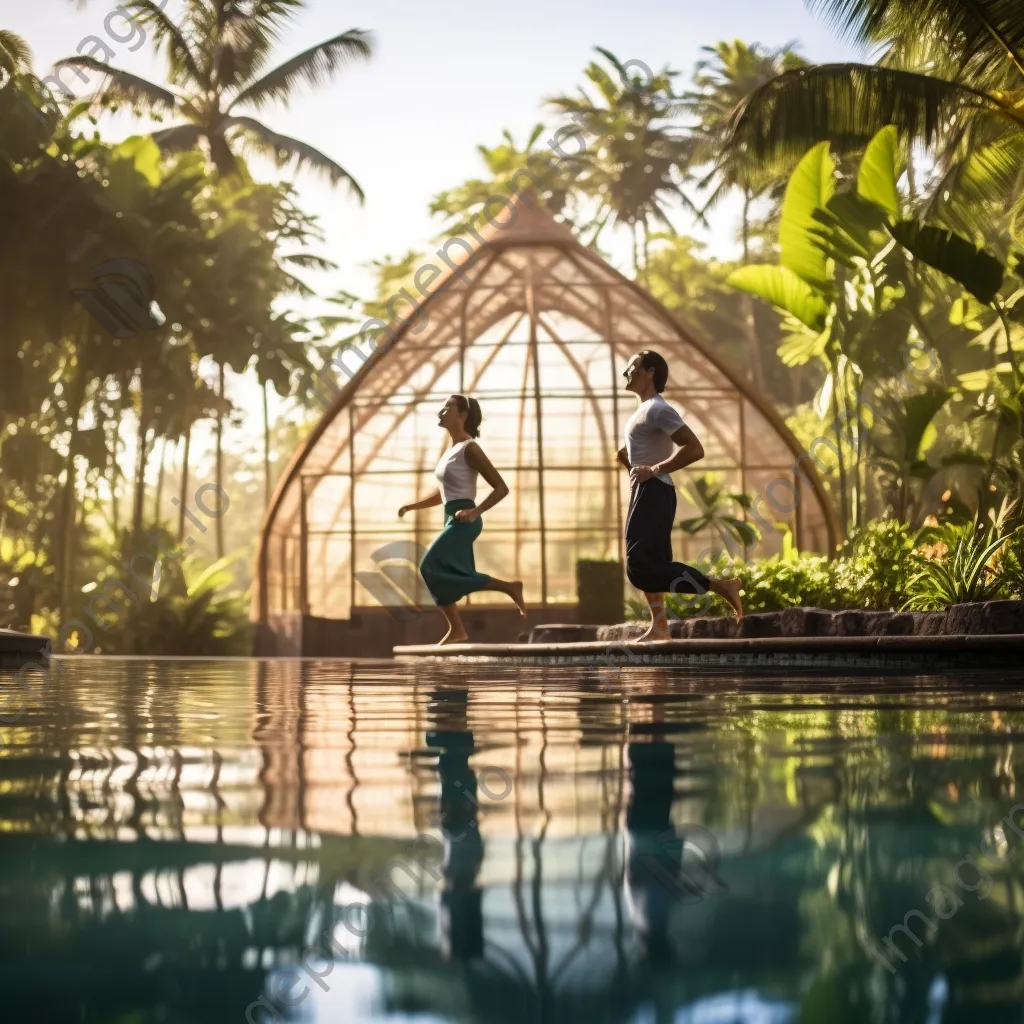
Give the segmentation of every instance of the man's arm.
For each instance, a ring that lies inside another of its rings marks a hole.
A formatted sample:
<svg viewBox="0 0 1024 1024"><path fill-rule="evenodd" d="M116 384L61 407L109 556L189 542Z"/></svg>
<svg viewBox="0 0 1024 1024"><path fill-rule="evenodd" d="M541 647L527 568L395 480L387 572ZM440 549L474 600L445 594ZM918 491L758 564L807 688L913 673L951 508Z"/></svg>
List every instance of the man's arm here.
<svg viewBox="0 0 1024 1024"><path fill-rule="evenodd" d="M622 447L617 452L616 456L619 463L629 471L631 468L626 447Z"/></svg>
<svg viewBox="0 0 1024 1024"><path fill-rule="evenodd" d="M690 428L683 423L671 436L672 441L677 445L677 449L670 458L652 466L636 466L631 468L631 476L636 482L641 483L655 476L673 472L695 463L704 457L705 452L699 440Z"/></svg>
<svg viewBox="0 0 1024 1024"><path fill-rule="evenodd" d="M672 440L677 446L676 452L668 459L651 467L655 475L670 473L684 468L703 459L705 454L702 444L691 429L684 424L676 432L671 435Z"/></svg>

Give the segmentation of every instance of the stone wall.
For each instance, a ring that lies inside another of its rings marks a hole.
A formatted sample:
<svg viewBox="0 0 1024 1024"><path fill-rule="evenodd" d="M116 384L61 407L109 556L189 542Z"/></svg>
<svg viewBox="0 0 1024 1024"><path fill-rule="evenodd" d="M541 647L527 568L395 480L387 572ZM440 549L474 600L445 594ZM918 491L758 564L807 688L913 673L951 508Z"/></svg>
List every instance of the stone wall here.
<svg viewBox="0 0 1024 1024"><path fill-rule="evenodd" d="M672 638L714 639L839 636L920 636L1024 634L1024 601L993 601L980 603L956 605L941 612L904 612L847 610L834 612L815 608L793 608L778 612L748 614L739 624L731 617L701 616L669 622ZM530 643L630 640L640 635L649 627L647 622L628 622L609 626L565 624L534 627L530 635Z"/></svg>

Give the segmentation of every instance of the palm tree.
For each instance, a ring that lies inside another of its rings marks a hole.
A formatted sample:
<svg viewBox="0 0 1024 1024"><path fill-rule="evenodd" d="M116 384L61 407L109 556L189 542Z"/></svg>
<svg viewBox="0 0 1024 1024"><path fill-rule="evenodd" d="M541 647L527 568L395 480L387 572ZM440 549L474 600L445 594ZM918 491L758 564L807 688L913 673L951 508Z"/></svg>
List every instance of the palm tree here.
<svg viewBox="0 0 1024 1024"><path fill-rule="evenodd" d="M683 108L681 98L675 94L672 80L678 73L666 69L644 81L640 75L631 74L611 51L596 47L614 73L597 62L590 62L584 73L599 95L595 101L583 87L575 95L550 98L547 103L584 126L597 138L585 151L565 162L576 174L576 189L598 203L597 227L589 243L593 245L609 220L627 226L632 234L634 272L639 273L641 248L646 262L652 220L674 231L666 211L666 200L675 199L699 218L700 213L682 190L680 168L690 165L692 145L684 130L675 123Z"/></svg>
<svg viewBox="0 0 1024 1024"><path fill-rule="evenodd" d="M738 148L725 148L729 137L731 115L738 105L754 91L787 70L807 67L808 63L798 55L792 42L773 50L767 50L756 43L748 45L739 39L701 48L707 56L695 66L694 89L684 94L687 112L697 120L691 131L697 143L693 157L694 165L710 165L710 171L700 183L700 187L711 188L711 193L704 207L705 212L725 194L738 187L744 195L741 238L744 262L750 262L750 210L752 202L785 177L766 173L763 163Z"/></svg>
<svg viewBox="0 0 1024 1024"><path fill-rule="evenodd" d="M174 24L155 0L124 0L123 7L165 53L170 86L161 86L88 56L73 56L57 62L57 67L77 68L103 75L100 87L88 100L89 107L128 105L137 111L161 117L173 113L182 122L155 132L153 137L166 152L202 148L218 171L225 175L238 169L238 153L242 150L270 156L279 167L291 163L326 175L334 185L344 179L361 201L364 194L352 176L331 158L304 142L277 133L243 110L261 110L275 102L286 104L301 84L316 86L330 80L347 62L372 56L372 38L363 30L349 30L316 45L268 71L269 54L286 20L305 5L303 0L190 0L182 24Z"/></svg>
<svg viewBox="0 0 1024 1024"><path fill-rule="evenodd" d="M536 124L522 149L507 129L502 132L502 142L492 148L481 144L477 147L486 167L486 177L469 179L460 185L437 194L431 204L430 213L450 218L443 232L448 236L463 235L476 223L488 200L495 195L521 191L527 180L536 184L530 188L537 200L553 215L563 214L572 196L573 179L560 164L546 156L545 146L536 146L544 133L544 124Z"/></svg>
<svg viewBox="0 0 1024 1024"><path fill-rule="evenodd" d="M744 264L750 262L751 208L753 201L773 190L780 198L784 176L766 172L763 164L741 148L727 146L732 112L751 93L786 70L808 65L796 52L794 42L770 51L757 44L748 45L737 39L701 49L708 56L697 64L694 76L694 89L684 95L688 113L697 120L691 131L696 144L692 159L695 166L707 165L711 168L698 186L712 190L703 210L707 211L725 195L738 187L743 193L741 237ZM760 391L764 386L764 361L756 326L753 296L743 295L742 302L752 378Z"/></svg>
<svg viewBox="0 0 1024 1024"><path fill-rule="evenodd" d="M733 113L729 143L763 159L800 155L816 142L828 140L839 150L859 149L884 125L895 124L907 143L920 142L937 150L937 178L932 203L950 213L946 197L959 183L974 197L993 203L1017 216L1024 204L1024 37L1024 0L807 0L811 9L823 12L851 38L865 45L886 45L878 64L838 63L786 70L754 91Z"/></svg>

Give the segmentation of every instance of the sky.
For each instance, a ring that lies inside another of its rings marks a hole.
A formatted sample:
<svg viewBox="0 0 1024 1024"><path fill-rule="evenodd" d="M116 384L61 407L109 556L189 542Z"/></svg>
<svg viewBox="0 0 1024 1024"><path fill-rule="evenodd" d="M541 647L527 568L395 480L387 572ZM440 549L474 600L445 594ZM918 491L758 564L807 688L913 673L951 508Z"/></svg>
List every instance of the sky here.
<svg viewBox="0 0 1024 1024"><path fill-rule="evenodd" d="M427 252L440 226L427 212L432 196L482 171L477 145L497 143L505 127L522 143L537 120L558 123L543 107L544 97L575 90L597 45L612 50L621 60L636 59L657 71L668 65L688 78L703 46L737 38L774 47L797 40L805 57L817 63L859 56L798 0L524 0L501 4L467 0L362 0L311 0L279 42L281 61L351 27L372 31L376 45L373 60L346 68L331 85L299 91L289 108L276 107L257 115L273 129L315 145L345 167L363 187L367 199L362 206L343 188L333 189L305 172L293 177L304 209L319 216L328 241L317 249L340 266L338 272L309 279L324 296L340 288L365 296L371 289L367 261L416 249ZM97 35L116 53L110 63L162 83L163 66L147 42L131 53L131 37L112 0L0 0L0 26L22 34L33 49L37 73L44 73L57 58L73 55L86 37ZM705 239L713 256L735 256L738 205L724 203L712 217L710 231L697 230L682 212L675 227ZM103 136L114 141L138 132L138 124L121 115L100 121ZM611 251L623 270L628 247L623 239ZM168 0L166 10L176 21L182 0ZM256 400L239 390L238 398L247 406Z"/></svg>

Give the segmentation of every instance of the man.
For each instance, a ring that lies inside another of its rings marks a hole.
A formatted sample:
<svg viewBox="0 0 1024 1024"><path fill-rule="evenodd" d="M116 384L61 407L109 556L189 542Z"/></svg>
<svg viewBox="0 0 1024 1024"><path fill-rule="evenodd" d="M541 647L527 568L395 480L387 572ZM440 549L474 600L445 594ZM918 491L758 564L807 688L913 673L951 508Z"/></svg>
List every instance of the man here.
<svg viewBox="0 0 1024 1024"><path fill-rule="evenodd" d="M652 612L652 624L640 641L662 641L671 639L664 605L665 593L706 594L709 590L729 602L739 619L743 614L739 580L708 578L700 570L672 560L671 536L677 504L676 492L670 474L702 459L705 453L699 440L675 410L661 396L668 380L668 365L660 354L647 350L633 357L624 372L625 389L637 395L639 406L626 425L625 446L617 452L619 462L631 473L631 493L626 525L626 575L632 585L643 592Z"/></svg>

